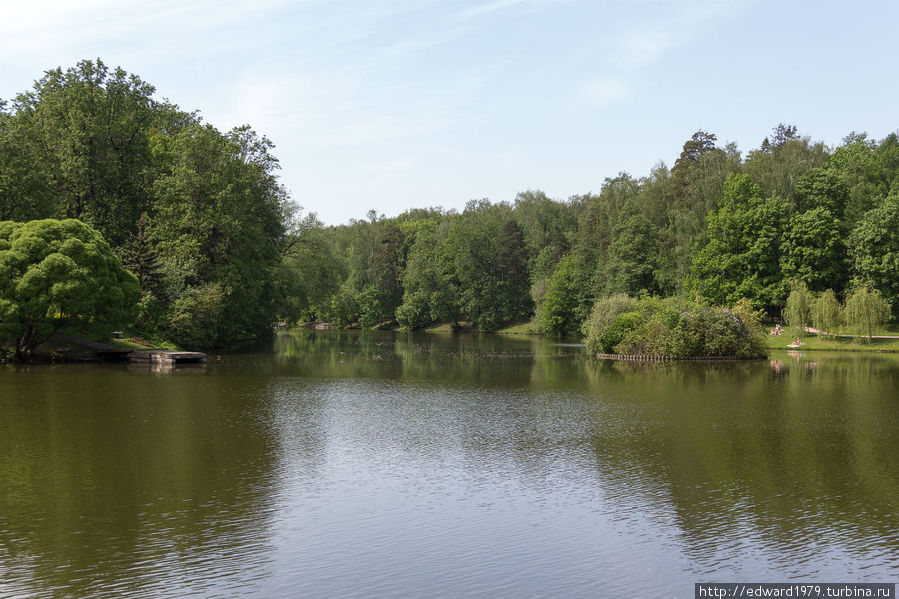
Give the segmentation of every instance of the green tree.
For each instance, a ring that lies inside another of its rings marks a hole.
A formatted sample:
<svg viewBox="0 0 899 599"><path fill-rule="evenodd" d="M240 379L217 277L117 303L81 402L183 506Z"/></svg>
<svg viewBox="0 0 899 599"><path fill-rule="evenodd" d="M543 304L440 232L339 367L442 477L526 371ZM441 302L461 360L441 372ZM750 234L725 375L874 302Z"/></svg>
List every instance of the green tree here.
<svg viewBox="0 0 899 599"><path fill-rule="evenodd" d="M815 300L812 307L812 321L813 325L821 334L828 335L833 335L842 321L842 308L836 295L832 289L827 289L818 296Z"/></svg>
<svg viewBox="0 0 899 599"><path fill-rule="evenodd" d="M221 340L220 330L222 326L221 317L224 295L220 283L209 282L190 287L174 302L169 316L164 323L163 327L167 336L187 348L194 349L210 347Z"/></svg>
<svg viewBox="0 0 899 599"><path fill-rule="evenodd" d="M872 339L873 332L877 327L884 324L890 318L890 308L889 304L876 289L871 289L867 287L858 287L848 295L845 305L845 313L847 324L860 334L865 335L870 343Z"/></svg>
<svg viewBox="0 0 899 599"><path fill-rule="evenodd" d="M149 235L149 219L145 211L138 220L136 231L129 234L129 237L119 249L118 254L124 267L135 275L143 292L159 296L162 279L162 268L156 248Z"/></svg>
<svg viewBox="0 0 899 599"><path fill-rule="evenodd" d="M359 293L355 291L350 281L345 281L332 297L329 310L329 317L337 326L346 326L359 321L360 315L360 302Z"/></svg>
<svg viewBox="0 0 899 599"><path fill-rule="evenodd" d="M26 223L0 222L0 333L4 341L13 344L16 359L23 359L61 327L78 322L96 325L107 324L124 325L132 319L140 291L136 278L122 267L121 263L98 231L79 221L45 219Z"/></svg>
<svg viewBox="0 0 899 599"><path fill-rule="evenodd" d="M657 293L661 290L655 278L659 253L658 229L642 214L637 213L630 216L616 227L613 232L613 239L610 245L607 259L603 267L605 274L605 294L622 293L636 296L642 291Z"/></svg>
<svg viewBox="0 0 899 599"><path fill-rule="evenodd" d="M762 152L771 153L779 149L788 141L798 139L797 127L793 125L788 125L781 123L776 126L772 132L772 136L770 140L767 136L763 141L760 148Z"/></svg>
<svg viewBox="0 0 899 599"><path fill-rule="evenodd" d="M850 260L854 280L857 285L874 287L879 290L895 311L899 310L899 232L899 188L877 207L867 212L852 231L848 241Z"/></svg>
<svg viewBox="0 0 899 599"><path fill-rule="evenodd" d="M852 132L845 137L842 144L835 149L830 159L829 168L838 174L844 182L848 191L848 195L843 215L847 225L850 229L868 211L872 209L888 194L893 177L889 168L883 170L878 164L877 146L864 133L860 134ZM890 148L888 140L884 148Z"/></svg>
<svg viewBox="0 0 899 599"><path fill-rule="evenodd" d="M799 136L796 132L795 127L780 125L774 130L774 142L770 142L766 148L763 141L762 148L749 153L741 171L750 176L753 181L760 186L761 194L765 197L793 198L795 187L804 174L813 169L826 166L828 159L827 149L822 142L812 143L809 138Z"/></svg>
<svg viewBox="0 0 899 599"><path fill-rule="evenodd" d="M828 168L812 168L799 178L795 186L791 208L795 211L802 212L818 208L829 210L836 217L841 218L849 196L848 189L843 178L835 170Z"/></svg>
<svg viewBox="0 0 899 599"><path fill-rule="evenodd" d="M577 217L584 204L575 199L568 202L560 202L550 199L541 191L526 191L518 194L514 203L514 220L522 229L525 252L528 259L528 270L539 278L548 276L555 265L571 247L572 239L577 229ZM536 263L537 255L546 252L540 268Z"/></svg>
<svg viewBox="0 0 899 599"><path fill-rule="evenodd" d="M721 149L717 144L717 137L713 134L699 130L685 144L670 173L670 180L666 186L663 201L657 203L665 209L666 219L679 238L696 236L705 228L704 216L715 208L720 197L727 177L739 168L740 156L733 144ZM654 179L663 181L662 172L657 170ZM683 246L689 251L690 243Z"/></svg>
<svg viewBox="0 0 899 599"><path fill-rule="evenodd" d="M383 305L386 313L392 315L400 304L403 294L401 279L405 265L408 246L404 230L395 223L389 223L385 227L378 246L372 258L372 278L379 285L381 297L378 302Z"/></svg>
<svg viewBox="0 0 899 599"><path fill-rule="evenodd" d="M529 297L520 294L522 283L526 286L528 281L526 248L525 248L523 231L516 221L509 219L503 225L497 243L497 266L504 277L512 276L513 296L512 317L517 318L525 316L530 312L530 304Z"/></svg>
<svg viewBox="0 0 899 599"><path fill-rule="evenodd" d="M732 175L728 178L718 209L708 216L707 243L697 247L693 259L693 268L686 287L715 305L733 305L743 297L767 309L782 305L785 293L779 258L782 230L788 209L787 203L779 198L762 198L760 188L746 175Z"/></svg>
<svg viewBox="0 0 899 599"><path fill-rule="evenodd" d="M498 329L506 322L515 318L513 279L505 273L498 263L498 244L503 224L511 217L511 207L504 203L494 205L486 200L468 202L464 213L451 221L445 243L448 282L456 290L459 303L459 311L481 330L489 331Z"/></svg>
<svg viewBox="0 0 899 599"><path fill-rule="evenodd" d="M458 289L451 274L451 263L445 247L446 228L450 221L443 219L443 227L438 227L438 223L436 219L423 221L416 227L413 241L408 254L406 266L403 275L404 296L402 305L397 309L396 318L400 325L411 330L420 329L435 321L444 321L456 325L460 317L459 308Z"/></svg>
<svg viewBox="0 0 899 599"><path fill-rule="evenodd" d="M370 283L364 287L359 296L359 311L360 309L359 324L364 328L373 328L379 325L384 318L387 312L383 303L383 295L380 289L374 284Z"/></svg>
<svg viewBox="0 0 899 599"><path fill-rule="evenodd" d="M37 142L28 130L14 114L6 111L4 102L0 101L0 220L26 221L51 217L54 213L52 177L46 169L40 167L43 159L43 154Z"/></svg>
<svg viewBox="0 0 899 599"><path fill-rule="evenodd" d="M275 275L281 261L287 235L285 223L291 209L286 192L276 180L277 161L271 153L272 143L246 127L239 127L224 135L211 126L194 123L183 128L173 135L158 133L153 136L153 156L158 174L153 184L155 215L152 220L152 236L156 241L165 274L168 298L174 302L184 295L198 297L192 289L209 289L208 284L217 285L221 295L220 301L204 303L219 308L216 344L250 335L257 335L270 331L278 304ZM200 296L211 297L205 290Z"/></svg>
<svg viewBox="0 0 899 599"><path fill-rule="evenodd" d="M797 280L793 280L790 285L791 289L784 308L784 318L788 325L797 328L800 336L805 335L805 329L812 324L812 315L813 311L814 297L809 290L803 281Z"/></svg>
<svg viewBox="0 0 899 599"><path fill-rule="evenodd" d="M149 209L148 178L149 152L148 135L159 105L151 98L156 88L119 68L111 71L102 61L81 60L74 68L48 70L31 90L19 95L13 103L17 129L29 143L18 145L34 158L33 171L52 181L56 216L83 220L98 229L113 246L119 245L133 229L141 213ZM25 185L42 188L42 181L36 180Z"/></svg>
<svg viewBox="0 0 899 599"><path fill-rule="evenodd" d="M289 219L288 232L281 249L282 258L273 275L277 320L293 324L302 321L313 321L328 313L332 296L348 276L347 264L337 254L323 225L313 213L301 219L297 217Z"/></svg>
<svg viewBox="0 0 899 599"><path fill-rule="evenodd" d="M845 284L847 271L846 256L846 248L843 240L842 227L828 208L816 207L804 212L792 214L783 235L780 248L781 255L780 264L784 277L801 279L813 290L818 291L828 288L842 289Z"/></svg>
<svg viewBox="0 0 899 599"><path fill-rule="evenodd" d="M552 335L574 335L578 333L587 315L592 296L585 294L584 274L578 263L578 256L572 252L562 258L549 280L539 311L539 323L541 332Z"/></svg>

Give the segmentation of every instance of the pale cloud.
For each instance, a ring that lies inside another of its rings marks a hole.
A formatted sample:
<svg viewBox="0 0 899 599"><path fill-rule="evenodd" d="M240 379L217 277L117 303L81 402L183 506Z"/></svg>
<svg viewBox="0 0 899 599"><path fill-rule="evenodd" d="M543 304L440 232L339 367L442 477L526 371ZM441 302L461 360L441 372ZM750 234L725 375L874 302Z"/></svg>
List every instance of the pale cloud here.
<svg viewBox="0 0 899 599"><path fill-rule="evenodd" d="M198 109L206 120L222 130L246 123L275 142L285 184L305 206L332 222L365 213L354 201L385 208L397 200L406 205L453 202L493 194L495 199L511 199L516 185L539 186L552 179L552 168L564 169L566 182L576 173L568 166L577 159L551 160L570 134L581 135L583 124L598 113L624 121L630 102L640 100L640 86L674 49L699 42L705 28L722 26L750 0L554 0L381 0L373 3L354 0L148 0L133 3L119 0L39 0L9 6L0 25L0 87L0 98L22 90L46 68L73 66L78 59L100 57L110 66L120 65L158 87L158 96L170 98L187 110Z"/></svg>
<svg viewBox="0 0 899 599"><path fill-rule="evenodd" d="M756 0L691 0L672 2L668 0L635 0L630 4L641 9L637 12L627 11L617 20L605 39L606 53L611 62L622 68L644 68L658 62L670 51L696 42L706 30L736 17Z"/></svg>
<svg viewBox="0 0 899 599"><path fill-rule="evenodd" d="M108 49L111 42L122 52L156 53L161 55L183 53L186 48L192 52L215 53L234 45L234 40L215 40L211 33L224 26L236 26L250 18L264 16L293 3L288 0L256 0L249 2L234 0L148 0L136 2L125 2L114 0L38 0L4 6L4 19L0 20L0 53L19 61L36 62L49 69L48 63L73 56L86 57L98 53L97 48ZM139 50L135 48L136 43L142 46Z"/></svg>
<svg viewBox="0 0 899 599"><path fill-rule="evenodd" d="M732 20L756 0L689 0L674 2L667 0L630 0L619 13L609 13L609 19L604 22L595 42L588 44L595 56L596 73L581 85L582 97L589 104L605 107L617 104L633 96L645 73L663 63L671 52L696 43L701 39L703 32Z"/></svg>

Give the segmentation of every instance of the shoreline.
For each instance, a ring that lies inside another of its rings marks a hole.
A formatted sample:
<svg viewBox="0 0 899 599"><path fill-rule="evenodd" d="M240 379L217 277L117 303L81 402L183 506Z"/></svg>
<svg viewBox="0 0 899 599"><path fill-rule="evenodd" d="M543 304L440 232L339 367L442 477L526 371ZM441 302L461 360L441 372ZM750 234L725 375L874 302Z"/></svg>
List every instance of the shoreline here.
<svg viewBox="0 0 899 599"><path fill-rule="evenodd" d="M678 357L654 355L630 354L609 354L599 353L594 356L598 359L621 361L654 362L708 362L753 361L759 361L768 359L768 356L749 356L745 357L733 356L700 356Z"/></svg>
<svg viewBox="0 0 899 599"><path fill-rule="evenodd" d="M807 345L797 349L788 348L772 342L793 338L790 334L782 337L772 338L766 336L765 351L769 353L775 351L789 352L794 351L827 351L857 353L899 353L899 339L891 336L875 336L870 348L860 344L847 347L841 347L830 339L820 341L824 345L818 347L820 337L804 337L815 344ZM450 330L448 323L414 331L410 331L398 328L370 329L374 332L391 332L442 334L492 334L517 337L538 337L562 341L577 339L573 337L557 337L545 335L537 332L512 331L506 330L521 327L521 325L515 325L494 331L482 331L472 327L465 327L455 330ZM287 332L307 330L356 331L364 332L368 329L352 328L341 328L319 329L306 325L298 326L279 330L279 332ZM670 361L679 360L699 361L702 357L685 359L669 358ZM837 338L849 341L860 337L841 336ZM893 347L877 347L878 343L885 342ZM735 359L729 357L715 358L722 361ZM644 356L641 361L658 361ZM626 360L623 358L608 358L604 357L600 359L611 359ZM617 356L620 354L603 354L603 356ZM754 358L736 358L740 359L756 359Z"/></svg>

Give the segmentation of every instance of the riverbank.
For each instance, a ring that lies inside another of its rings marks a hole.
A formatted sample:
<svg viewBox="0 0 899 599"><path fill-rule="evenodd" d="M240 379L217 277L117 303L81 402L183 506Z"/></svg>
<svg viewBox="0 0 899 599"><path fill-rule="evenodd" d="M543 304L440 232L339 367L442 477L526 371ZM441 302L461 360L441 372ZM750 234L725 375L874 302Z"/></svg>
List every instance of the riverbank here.
<svg viewBox="0 0 899 599"><path fill-rule="evenodd" d="M806 332L800 341L804 344L799 348L803 351L835 351L883 353L888 352L899 352L899 336L879 334L869 342L863 338L842 333L837 336L826 336L813 332ZM532 321L513 323L496 331L481 331L475 327L463 324L454 328L451 323L439 323L424 329L420 332L445 334L452 333L483 333L503 335L547 337L540 332ZM798 329L786 326L782 335L765 335L764 342L766 351L788 351L792 349L786 346L799 337ZM387 329L381 328L376 330L402 330L395 327ZM893 333L893 331L880 331L880 333ZM309 328L304 325L299 328Z"/></svg>
<svg viewBox="0 0 899 599"><path fill-rule="evenodd" d="M492 333L508 335L525 335L544 336L540 333L536 324L532 321L527 321L510 324L495 331L488 331L488 333ZM485 332L467 324L462 324L454 329L452 323L440 323L422 330L426 332L446 333L457 332L471 332L476 333Z"/></svg>
<svg viewBox="0 0 899 599"><path fill-rule="evenodd" d="M787 346L798 338L802 344L799 349L803 351L837 351L860 352L899 352L899 337L879 335L869 341L863 337L843 335L837 336L827 336L816 333L806 332L801 336L797 328L785 327L783 335L766 335L765 341L766 347L770 350L779 350L783 351L793 349Z"/></svg>
<svg viewBox="0 0 899 599"><path fill-rule="evenodd" d="M165 339L155 343L138 336L126 333L120 338L100 334L95 331L85 331L74 329L61 329L41 344L24 361L31 363L84 362L109 361L116 354L126 355L131 352L181 352L183 349ZM14 363L11 351L4 353L0 351L0 363Z"/></svg>

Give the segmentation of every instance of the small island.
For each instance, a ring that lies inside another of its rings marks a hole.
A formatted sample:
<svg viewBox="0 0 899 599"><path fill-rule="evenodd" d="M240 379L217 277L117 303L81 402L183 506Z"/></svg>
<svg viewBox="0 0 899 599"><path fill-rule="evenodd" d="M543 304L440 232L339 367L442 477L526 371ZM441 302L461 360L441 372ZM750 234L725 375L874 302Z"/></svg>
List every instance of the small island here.
<svg viewBox="0 0 899 599"><path fill-rule="evenodd" d="M604 359L652 361L693 360L740 360L765 358L766 351L759 313L753 309L751 302L743 300L734 308L712 307L698 301L691 301L676 297L662 299L649 296L635 299L623 294L617 294L596 302L587 325L586 345L591 354Z"/></svg>

